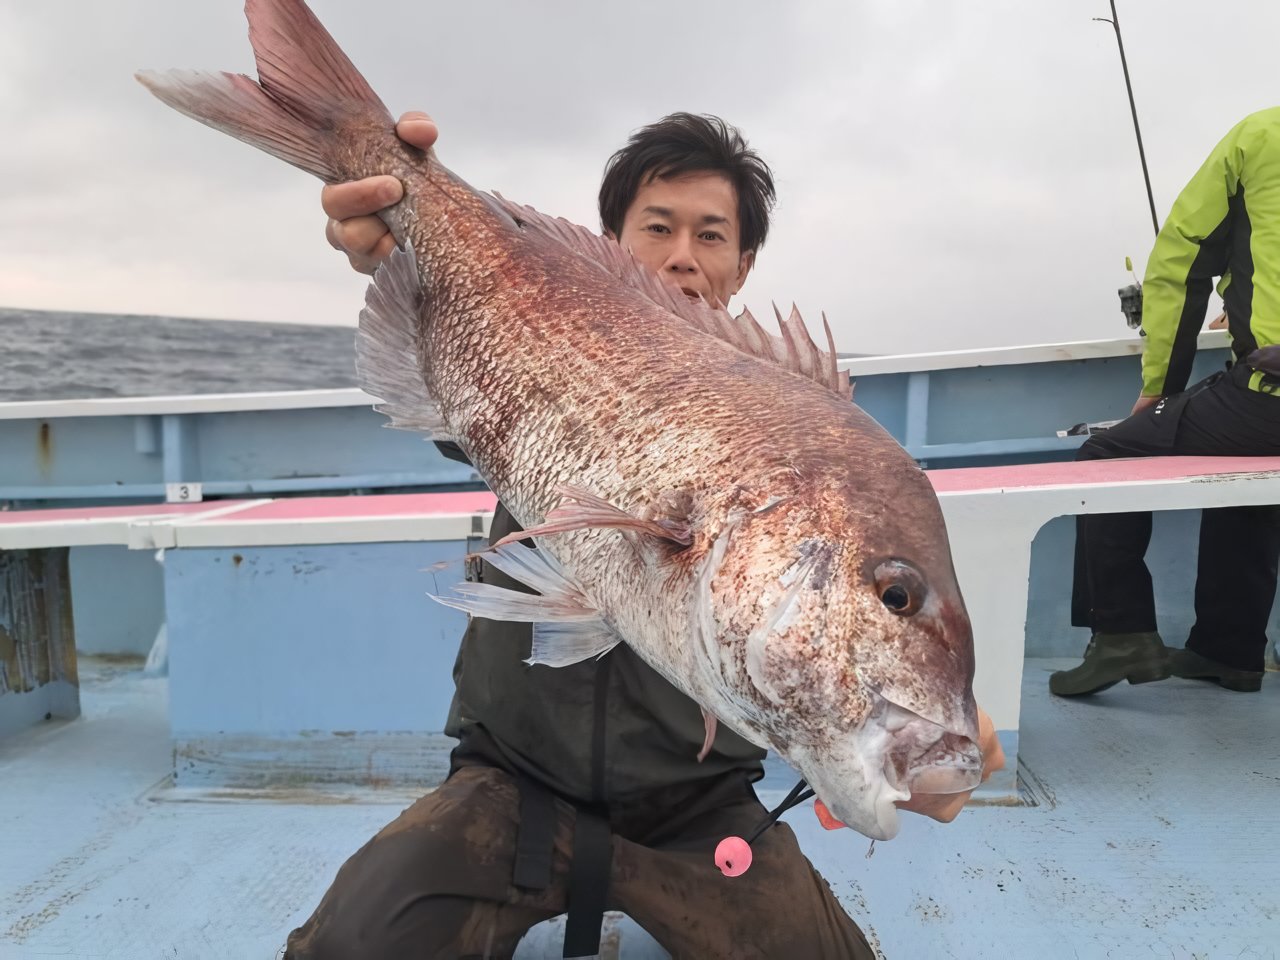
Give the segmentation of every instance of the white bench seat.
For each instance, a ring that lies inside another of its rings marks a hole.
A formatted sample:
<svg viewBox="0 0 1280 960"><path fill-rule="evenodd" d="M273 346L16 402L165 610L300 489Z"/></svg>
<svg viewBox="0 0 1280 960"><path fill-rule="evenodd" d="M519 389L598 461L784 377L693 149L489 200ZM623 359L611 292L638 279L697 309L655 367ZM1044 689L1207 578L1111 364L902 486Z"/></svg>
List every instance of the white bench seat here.
<svg viewBox="0 0 1280 960"><path fill-rule="evenodd" d="M104 543L172 551L165 570L170 645L176 654L170 690L177 738L185 730L204 762L220 747L202 735L209 730L237 730L244 755L264 756L255 734L278 729L289 716L308 716L306 731L358 728L379 736L412 730L440 730L448 695L448 667L459 628L451 612L425 602L429 584L421 551L404 553L405 545L436 545L431 556L456 560L486 535L496 500L486 492L294 498L0 513L0 551L31 551ZM952 553L973 626L977 666L974 692L999 729L1011 762L988 792L1006 796L1014 790L1032 540L1040 528L1056 517L1088 513L1196 509L1280 502L1280 458L1166 458L1002 466L928 471L946 517ZM344 649L350 638L327 635L360 623L364 607L380 626L368 644L374 675L426 669L433 678L426 712L404 709L409 688L371 693L365 703L345 692L349 666L323 651ZM289 747L290 754L329 750L328 767L350 741L329 743L315 737ZM219 682L246 684L245 677L256 677L238 697L212 690ZM226 577L248 557L249 567L276 577ZM423 634L439 632L437 644L424 644ZM387 575L367 581L373 567Z"/></svg>
<svg viewBox="0 0 1280 960"><path fill-rule="evenodd" d="M929 471L946 519L954 563L973 627L976 656L975 696L992 717L1010 759L1004 778L1008 787L1015 770L1025 642L1032 541L1043 526L1057 517L1089 514L1202 509L1280 503L1280 457L1162 457L1154 458L1045 463Z"/></svg>

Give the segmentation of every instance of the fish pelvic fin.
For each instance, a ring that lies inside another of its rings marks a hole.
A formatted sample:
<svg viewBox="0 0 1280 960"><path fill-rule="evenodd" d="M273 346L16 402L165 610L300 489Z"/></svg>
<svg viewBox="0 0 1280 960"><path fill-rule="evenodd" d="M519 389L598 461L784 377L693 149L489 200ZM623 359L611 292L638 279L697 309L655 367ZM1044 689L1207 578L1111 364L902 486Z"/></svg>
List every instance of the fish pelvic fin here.
<svg viewBox="0 0 1280 960"><path fill-rule="evenodd" d="M419 330L418 319L422 298L417 262L411 242L406 242L406 250L397 249L380 264L366 293L365 306L360 313L356 344L356 366L358 382L365 392L382 401L374 408L390 417L389 427L423 432L433 441L453 439L436 404L429 395L419 360Z"/></svg>
<svg viewBox="0 0 1280 960"><path fill-rule="evenodd" d="M159 99L181 113L258 148L330 183L343 179L334 159L344 127L351 123L374 124L390 131L395 123L383 103L302 0L247 0L245 9L259 80L241 74L180 70L163 72L141 71L135 77Z"/></svg>
<svg viewBox="0 0 1280 960"><path fill-rule="evenodd" d="M828 349L824 351L814 343L795 305L786 319L776 313L781 337L767 333L747 309L734 318L722 304L692 300L611 240L561 218L552 217L494 194L494 201L526 231L533 231L597 263L609 272L700 331L716 337L750 356L773 363L828 388L844 399L852 400L853 388L848 372L839 369L832 335L824 313L823 320Z"/></svg>
<svg viewBox="0 0 1280 960"><path fill-rule="evenodd" d="M705 708L701 708L702 715L704 720L704 741L696 759L699 763L703 762L712 749L717 732L718 726L717 718Z"/></svg>
<svg viewBox="0 0 1280 960"><path fill-rule="evenodd" d="M669 517L646 519L635 516L590 492L571 485L562 484L555 489L562 497L560 503L547 513L542 524L512 533L494 545L499 546L532 537L541 537L580 530L598 528L611 528L649 535L682 546L688 546L692 541L692 533L688 519Z"/></svg>
<svg viewBox="0 0 1280 960"><path fill-rule="evenodd" d="M559 667L602 656L619 643L620 639L607 624L581 587L561 565L543 551L512 542L479 554L485 561L518 582L536 591L532 594L491 584L466 582L456 585L450 597L433 597L440 603L486 619L533 623L533 641L529 663Z"/></svg>

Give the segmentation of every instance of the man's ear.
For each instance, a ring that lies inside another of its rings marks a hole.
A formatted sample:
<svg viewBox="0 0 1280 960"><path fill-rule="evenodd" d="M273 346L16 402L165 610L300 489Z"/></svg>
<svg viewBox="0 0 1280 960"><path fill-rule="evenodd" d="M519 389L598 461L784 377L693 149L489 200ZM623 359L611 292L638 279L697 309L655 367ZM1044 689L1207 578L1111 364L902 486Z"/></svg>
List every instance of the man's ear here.
<svg viewBox="0 0 1280 960"><path fill-rule="evenodd" d="M740 257L739 268L735 283L737 283L733 292L736 294L744 284L747 277L754 264L755 256L755 251L745 251Z"/></svg>

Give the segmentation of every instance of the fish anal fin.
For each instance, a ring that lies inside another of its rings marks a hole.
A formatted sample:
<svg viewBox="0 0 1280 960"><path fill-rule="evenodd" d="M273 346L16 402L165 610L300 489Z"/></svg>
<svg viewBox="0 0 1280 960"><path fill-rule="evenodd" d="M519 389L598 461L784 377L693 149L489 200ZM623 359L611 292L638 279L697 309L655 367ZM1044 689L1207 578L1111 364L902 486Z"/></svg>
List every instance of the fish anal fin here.
<svg viewBox="0 0 1280 960"><path fill-rule="evenodd" d="M364 391L381 401L375 408L390 418L392 427L423 432L435 441L452 439L438 407L429 395L419 359L418 340L422 293L416 257L410 242L404 250L396 249L379 267L366 293L366 304L360 313L356 347L356 367L359 384Z"/></svg>

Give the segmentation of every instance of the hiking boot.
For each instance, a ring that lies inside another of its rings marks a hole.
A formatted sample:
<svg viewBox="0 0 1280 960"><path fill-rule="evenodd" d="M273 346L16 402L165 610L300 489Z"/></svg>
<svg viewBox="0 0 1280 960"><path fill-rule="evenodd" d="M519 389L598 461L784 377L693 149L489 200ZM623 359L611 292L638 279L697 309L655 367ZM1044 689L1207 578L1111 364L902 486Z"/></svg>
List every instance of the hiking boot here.
<svg viewBox="0 0 1280 960"><path fill-rule="evenodd" d="M1256 692L1260 690L1263 672L1238 669L1203 656L1190 649L1172 649L1169 654L1169 667L1172 676L1191 679L1201 679L1213 682L1226 689L1238 692Z"/></svg>
<svg viewBox="0 0 1280 960"><path fill-rule="evenodd" d="M1053 673L1049 682L1051 693L1060 696L1077 696L1095 693L1106 689L1124 680L1136 684L1163 680L1170 676L1168 660L1169 650L1164 646L1157 632L1120 634L1094 634L1087 647L1082 664L1072 669Z"/></svg>

